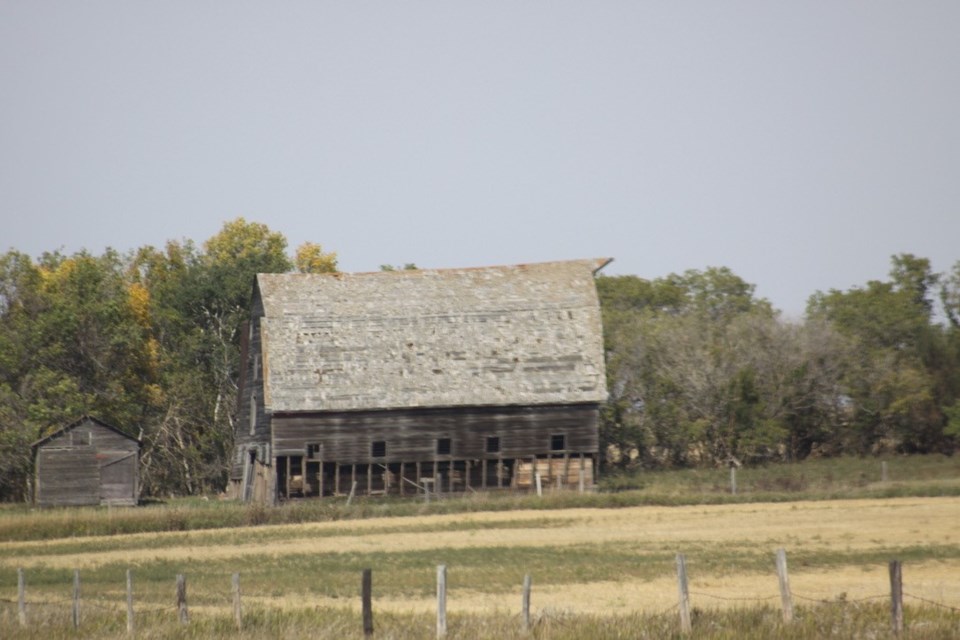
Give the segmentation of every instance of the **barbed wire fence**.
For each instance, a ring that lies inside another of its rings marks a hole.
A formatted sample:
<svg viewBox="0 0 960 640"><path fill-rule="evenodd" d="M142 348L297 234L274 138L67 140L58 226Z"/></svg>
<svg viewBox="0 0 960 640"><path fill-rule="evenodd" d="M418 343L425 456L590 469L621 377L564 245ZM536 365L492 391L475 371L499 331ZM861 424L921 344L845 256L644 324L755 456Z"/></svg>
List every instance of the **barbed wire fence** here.
<svg viewBox="0 0 960 640"><path fill-rule="evenodd" d="M857 604L889 599L891 606L891 628L896 634L904 629L903 603L905 598L926 606L960 614L960 607L906 592L902 588L902 563L896 560L889 562L890 591L851 599L845 593L816 595L795 592L790 588L786 565L786 552L779 548L776 552L776 564L780 587L780 594L736 596L700 590L689 590L685 556L677 553L678 601L669 607L643 609L644 615L663 616L678 614L680 631L686 633L692 630L691 596L701 599L726 602L767 604L780 598L784 624L792 623L794 599L818 605L833 604ZM0 606L16 607L18 624L25 628L29 625L28 610L55 608L63 616L67 608L74 628L81 627L83 609L90 608L107 615L122 616L126 614L127 632L133 636L136 616L175 616L180 624L187 625L190 619L187 598L186 575L177 573L175 602L167 606L143 605L134 606L133 575L131 570L127 570L126 602L111 601L101 598L81 598L79 570L74 572L72 597L48 599L28 599L24 569L18 569L18 597L14 599L0 597ZM523 580L521 613L514 615L525 631L547 622L563 626L571 623L576 612L543 608L535 617L530 610L532 576L526 575ZM238 631L243 629L243 612L239 573L233 573L230 594L214 598L216 605L205 604L203 608L230 610ZM362 625L365 636L373 634L372 587L371 569L364 569L361 578L361 599ZM447 567L440 564L437 568L437 638L446 636Z"/></svg>

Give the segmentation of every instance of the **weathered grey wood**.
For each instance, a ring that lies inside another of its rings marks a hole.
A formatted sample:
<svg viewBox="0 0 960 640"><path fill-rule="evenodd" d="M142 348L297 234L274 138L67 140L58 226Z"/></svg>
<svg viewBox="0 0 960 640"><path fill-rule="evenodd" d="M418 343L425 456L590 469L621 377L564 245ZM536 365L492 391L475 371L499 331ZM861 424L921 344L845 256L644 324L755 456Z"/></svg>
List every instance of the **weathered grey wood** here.
<svg viewBox="0 0 960 640"><path fill-rule="evenodd" d="M367 494L368 496L372 495L373 488L372 485L372 469L373 465L368 463L367 468Z"/></svg>
<svg viewBox="0 0 960 640"><path fill-rule="evenodd" d="M185 574L177 574L176 579L176 606L178 614L178 619L181 624L186 625L189 621L189 616L187 600L187 586Z"/></svg>
<svg viewBox="0 0 960 640"><path fill-rule="evenodd" d="M903 598L902 581L902 565L900 560L894 560L889 563L889 569L891 589L891 617L892 629L895 634L902 633L904 626Z"/></svg>
<svg viewBox="0 0 960 640"><path fill-rule="evenodd" d="M536 489L538 497L542 497L542 484L541 475L539 471L535 471L535 479Z"/></svg>
<svg viewBox="0 0 960 640"><path fill-rule="evenodd" d="M232 587L233 613L235 624L238 631L242 630L243 625L242 620L242 603L241 598L240 573L232 573Z"/></svg>
<svg viewBox="0 0 960 640"><path fill-rule="evenodd" d="M368 568L363 570L361 588L362 609L363 631L366 636L372 635L374 631L372 607L372 570Z"/></svg>
<svg viewBox="0 0 960 640"><path fill-rule="evenodd" d="M793 606L787 566L787 561L785 549L779 548L776 552L776 566L778 577L781 598L783 619L784 623L790 623L793 619Z"/></svg>
<svg viewBox="0 0 960 640"><path fill-rule="evenodd" d="M530 606L532 585L532 576L528 574L524 576L522 598L522 614L523 626L525 630L529 630L531 627Z"/></svg>
<svg viewBox="0 0 960 640"><path fill-rule="evenodd" d="M351 489L346 503L349 507L355 494L355 492L357 485L357 481L353 479Z"/></svg>
<svg viewBox="0 0 960 640"><path fill-rule="evenodd" d="M81 616L80 603L80 575L78 570L74 570L72 601L72 622L75 629L79 628Z"/></svg>
<svg viewBox="0 0 960 640"><path fill-rule="evenodd" d="M126 628L129 635L133 635L135 628L133 590L133 583L132 572L129 568L126 572Z"/></svg>
<svg viewBox="0 0 960 640"><path fill-rule="evenodd" d="M447 632L446 606L447 586L447 569L446 565L437 565L437 638L443 638Z"/></svg>
<svg viewBox="0 0 960 640"><path fill-rule="evenodd" d="M888 465L886 461L881 461L881 481L885 483L889 481L888 469Z"/></svg>
<svg viewBox="0 0 960 640"><path fill-rule="evenodd" d="M737 489L736 468L733 464L730 467L730 486L732 495L737 495Z"/></svg>
<svg viewBox="0 0 960 640"><path fill-rule="evenodd" d="M18 619L21 627L25 627L27 623L25 587L25 577L23 568L18 568L17 572L18 584Z"/></svg>
<svg viewBox="0 0 960 640"><path fill-rule="evenodd" d="M550 435L563 434L565 447L554 455L598 454L599 405L606 399L600 311L592 274L606 262L591 260L483 269L496 277L479 277L479 270L441 270L429 274L339 274L336 279L320 276L258 274L251 301L249 330L242 332L238 389L236 447L230 472L231 491L242 482L246 452L257 450L275 491L265 493L283 499L298 488L279 481L285 460L322 449L322 460L343 465L429 462L436 457L436 438L449 438L460 461L492 459L496 453L516 468L515 460L551 454ZM469 474L464 478L448 474L447 484L466 491L482 480ZM385 456L372 457L371 442L386 442ZM496 485L517 488L510 475L500 472ZM487 436L502 438L498 451L486 451ZM379 489L378 480L368 480L368 491ZM435 482L439 494L445 486Z"/></svg>
<svg viewBox="0 0 960 640"><path fill-rule="evenodd" d="M686 569L685 558L683 554L677 554L676 560L678 583L679 603L680 629L681 633L689 633L692 629L689 604L689 594Z"/></svg>
<svg viewBox="0 0 960 640"><path fill-rule="evenodd" d="M582 495L585 491L585 463L584 454L580 452L579 457L579 468L578 491Z"/></svg>
<svg viewBox="0 0 960 640"><path fill-rule="evenodd" d="M34 498L39 506L118 505L136 505L138 496L139 441L117 429L92 417L85 417L33 444L35 457Z"/></svg>

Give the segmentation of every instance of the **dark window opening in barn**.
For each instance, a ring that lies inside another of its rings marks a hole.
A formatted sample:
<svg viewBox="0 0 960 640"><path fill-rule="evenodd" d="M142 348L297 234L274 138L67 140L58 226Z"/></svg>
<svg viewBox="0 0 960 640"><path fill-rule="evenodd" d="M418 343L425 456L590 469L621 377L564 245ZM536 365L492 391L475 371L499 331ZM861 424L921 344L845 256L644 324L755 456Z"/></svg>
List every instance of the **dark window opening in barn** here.
<svg viewBox="0 0 960 640"><path fill-rule="evenodd" d="M488 436L486 440L486 453L499 453L501 449L500 440L499 436Z"/></svg>
<svg viewBox="0 0 960 640"><path fill-rule="evenodd" d="M322 458L322 449L323 445L318 443L307 444L307 457L314 460Z"/></svg>
<svg viewBox="0 0 960 640"><path fill-rule="evenodd" d="M551 451L562 451L566 449L565 434L556 434L551 436Z"/></svg>
<svg viewBox="0 0 960 640"><path fill-rule="evenodd" d="M376 458L381 458L386 457L386 441L374 441L371 445L371 457Z"/></svg>
<svg viewBox="0 0 960 640"><path fill-rule="evenodd" d="M92 434L88 431L76 431L71 432L72 446L90 446L92 443Z"/></svg>
<svg viewBox="0 0 960 640"><path fill-rule="evenodd" d="M450 455L452 448L452 442L450 438L439 438L436 442L436 451L437 455Z"/></svg>

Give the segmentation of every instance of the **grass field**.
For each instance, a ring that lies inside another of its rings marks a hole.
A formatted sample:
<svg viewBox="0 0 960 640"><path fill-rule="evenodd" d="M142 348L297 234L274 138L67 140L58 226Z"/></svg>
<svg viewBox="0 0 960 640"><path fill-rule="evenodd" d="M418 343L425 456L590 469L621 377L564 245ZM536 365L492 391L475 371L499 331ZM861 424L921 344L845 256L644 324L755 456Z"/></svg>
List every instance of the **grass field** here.
<svg viewBox="0 0 960 640"><path fill-rule="evenodd" d="M494 635L504 632L494 621L511 621L517 631L522 575L531 573L541 637L563 637L557 629L586 621L669 620L676 601L675 554L686 554L693 604L702 616L717 616L730 609L765 611L776 622L777 584L772 555L777 547L787 548L793 590L799 605L819 612L820 603L849 603L857 612L885 602L889 591L887 561L902 559L908 604L942 603L931 612L941 622L918 627L930 631L943 627L947 638L960 633L960 575L960 498L946 497L632 508L502 512L373 519L358 521L8 543L0 544L0 599L5 601L0 620L5 638L18 631L16 620L16 568L26 569L29 602L57 602L60 606L29 606L35 629L22 632L26 638L68 628L73 569L81 570L83 597L98 635L111 635L107 612L112 610L116 634L122 635L125 569L133 569L137 607L145 612L141 623L162 630L172 624L175 574L186 573L196 633L217 633L215 625L230 622L230 574L239 572L250 619L295 625L311 612L344 625L345 634L359 631L359 579L362 568L373 568L375 612L403 628L411 624L429 636L437 563L448 565L450 620L485 620ZM887 628L885 608L874 609L879 629ZM464 626L458 637L474 637Z"/></svg>
<svg viewBox="0 0 960 640"><path fill-rule="evenodd" d="M436 564L448 566L450 638L658 638L678 635L676 553L686 554L696 638L890 637L888 560L903 560L908 638L960 638L960 498L953 494L955 460L939 459L917 466L913 475L891 463L887 484L834 469L835 480L810 477L802 501L787 501L782 487L771 502L758 499L768 493L743 473L737 497L728 496L724 471L704 480L705 474L643 479L647 488L620 493L542 498L482 497L422 505L415 502L352 505L365 517L356 518L340 504L329 504L325 521L200 529L195 524L233 518L270 521L287 509L300 518L318 506L291 505L262 513L213 502L133 509L32 512L11 508L0 516L0 638L125 637L125 572L133 570L138 637L361 637L359 591L361 570L373 568L375 635L385 638L429 638L434 636ZM798 618L787 628L781 621L773 552L780 546L786 549ZM527 634L520 629L520 592L524 574L532 575L535 627ZM246 630L240 635L232 625L230 588L232 573L241 573ZM191 623L180 629L173 606L177 573L187 575ZM76 529L107 530L142 527L147 521L162 529L175 520L182 530L79 536ZM74 569L81 574L82 620L79 631L72 629L70 603ZM26 570L28 627L17 625L17 568ZM849 495L882 497L809 500L811 490L824 498L841 491L836 484L844 482ZM654 505L626 506L639 495ZM769 469L761 482L777 482ZM380 509L393 517L372 517ZM66 536L52 534L58 524Z"/></svg>

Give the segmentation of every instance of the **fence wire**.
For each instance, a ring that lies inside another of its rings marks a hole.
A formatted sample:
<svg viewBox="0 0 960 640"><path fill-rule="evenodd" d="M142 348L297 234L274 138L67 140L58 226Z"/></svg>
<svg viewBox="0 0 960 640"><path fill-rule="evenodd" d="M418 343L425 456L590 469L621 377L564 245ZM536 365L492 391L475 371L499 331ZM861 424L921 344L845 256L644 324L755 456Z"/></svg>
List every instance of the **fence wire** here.
<svg viewBox="0 0 960 640"><path fill-rule="evenodd" d="M791 591L790 596L795 599L818 604L857 604L891 598L891 593L870 595L858 598L849 598L845 592L817 596ZM574 610L546 608L540 610L531 622L535 626L546 623L563 626L572 625L571 618L577 614ZM764 603L779 599L780 594L772 595L730 596L696 590L690 590L689 595L698 597L727 602L749 602ZM118 615L125 614L127 605L125 599L119 602L95 598L80 598L78 603L80 607ZM26 607L72 607L77 601L71 597L57 599L25 600L21 603ZM950 605L943 602L904 592L902 596L922 604L960 614L960 607ZM133 608L136 615L159 615L178 611L178 605L152 606L142 604ZM218 610L231 611L233 607L233 592L211 598L214 604L203 607ZM645 615L662 616L676 612L680 606L678 602L671 606L660 609L646 609L642 611ZM20 599L0 598L0 605L21 606Z"/></svg>

